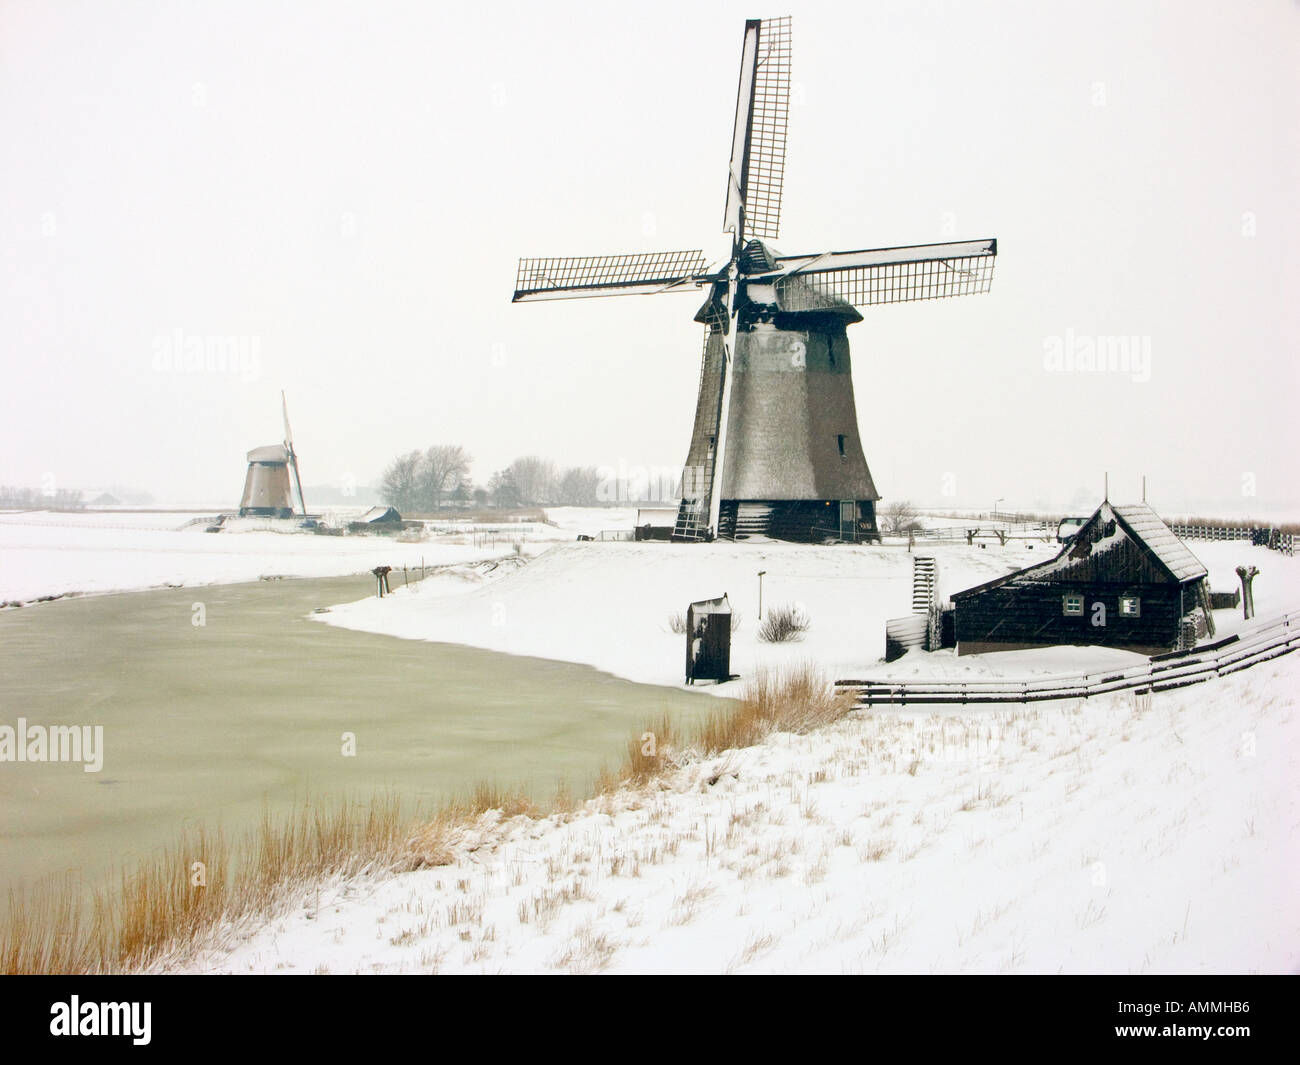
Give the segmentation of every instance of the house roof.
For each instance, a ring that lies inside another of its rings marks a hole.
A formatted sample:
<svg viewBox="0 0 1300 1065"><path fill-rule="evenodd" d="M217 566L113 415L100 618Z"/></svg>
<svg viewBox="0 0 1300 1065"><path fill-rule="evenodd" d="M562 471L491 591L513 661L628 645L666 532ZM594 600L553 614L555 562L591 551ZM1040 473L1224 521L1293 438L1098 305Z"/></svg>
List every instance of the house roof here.
<svg viewBox="0 0 1300 1065"><path fill-rule="evenodd" d="M1178 583L1205 577L1209 572L1156 513L1145 503L1115 506L1105 500L1081 528L1085 529L1098 522L1104 525L1112 521L1121 526L1128 537L1142 548ZM1068 544L1052 559L1013 572L953 594L951 598L955 599L996 587L1014 579L1030 575L1034 578L1048 579L1052 574L1068 570L1073 563L1074 543Z"/></svg>
<svg viewBox="0 0 1300 1065"><path fill-rule="evenodd" d="M1191 552L1162 519L1145 503L1112 506L1113 512L1134 538L1144 543L1178 582L1208 575L1207 569Z"/></svg>
<svg viewBox="0 0 1300 1065"><path fill-rule="evenodd" d="M401 516L392 506L378 505L372 507L360 516L355 521L369 523L387 521L401 521Z"/></svg>

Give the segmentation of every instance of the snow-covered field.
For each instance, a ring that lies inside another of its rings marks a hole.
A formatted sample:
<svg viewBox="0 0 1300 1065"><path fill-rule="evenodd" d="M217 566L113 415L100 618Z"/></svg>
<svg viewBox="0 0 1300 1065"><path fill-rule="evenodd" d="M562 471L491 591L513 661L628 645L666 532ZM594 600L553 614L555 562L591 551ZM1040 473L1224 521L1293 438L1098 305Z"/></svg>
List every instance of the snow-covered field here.
<svg viewBox="0 0 1300 1065"><path fill-rule="evenodd" d="M912 561L904 546L866 547L759 544L569 543L553 547L527 565L484 583L478 574L447 573L404 588L385 600L370 599L335 607L319 621L400 637L470 644L482 648L588 664L630 680L665 685L684 684L684 637L670 632L668 619L694 601L726 594L741 617L738 631L733 623L731 669L743 680L697 689L728 696L761 667L779 667L807 658L836 676L1004 674L1016 676L1137 664L1145 659L1127 652L1095 648L1060 648L957 658L952 652L914 653L887 667L882 664L885 620L910 613ZM1232 541L1190 545L1210 570L1212 588L1229 590L1238 584L1233 568L1246 560L1262 569L1256 581L1257 616L1262 619L1300 605L1300 560ZM928 545L924 550L938 559L941 591L947 595L1054 555L1057 545L1020 543L982 548L963 543ZM758 640L758 571L763 570L764 607L797 602L813 623L801 641L774 645ZM1241 626L1240 611L1218 611L1219 636Z"/></svg>
<svg viewBox="0 0 1300 1065"><path fill-rule="evenodd" d="M219 534L206 534L202 525L188 525L191 519L213 516L216 510L149 513L103 510L75 512L0 512L0 601L27 601L43 596L253 581L265 576L324 577L363 573L379 565L409 566L469 563L510 553L513 539L521 539L530 551L540 544L572 539L587 528L632 526L634 511L560 512L564 523L557 527L531 525L509 537L475 537L472 530L449 535L432 535L423 542L405 543L386 537L318 536L296 529L296 522L250 519L233 521ZM343 524L365 508L337 508L323 516L332 524Z"/></svg>
<svg viewBox="0 0 1300 1065"><path fill-rule="evenodd" d="M1300 656L1293 655L1228 678L1156 697L1142 709L1128 695L973 715L858 714L807 736L776 735L754 748L684 765L658 789L620 792L590 802L574 815L538 821L487 814L459 840L453 864L415 872L329 884L303 892L263 927L228 933L223 945L173 968L206 972L763 972L1183 973L1294 972L1300 967L1300 809L1294 783L1300 767Z"/></svg>
<svg viewBox="0 0 1300 1065"><path fill-rule="evenodd" d="M1300 964L1300 808L1294 783L1300 746L1296 709L1300 655L1137 705L1129 695L962 715L858 714L810 736L776 735L758 747L703 761L688 756L660 789L606 795L567 817L482 821L459 842L453 866L321 886L185 967L206 971L1022 971L1294 971ZM360 573L378 564L445 566L426 580L311 617L351 628L589 664L631 680L680 686L684 648L668 621L691 601L728 593L739 614L731 667L743 680L699 689L732 696L759 669L812 661L828 676L1002 674L1097 668L1138 660L1125 652L1072 648L982 656L913 653L886 667L882 662L884 620L910 612L911 556L903 545L813 547L777 544L574 543L576 536L632 526L632 511L551 511L552 524L496 537L489 531L432 532L423 542L283 533L251 521L214 536L183 524L191 514L0 514L0 600L153 586ZM1191 543L1217 590L1233 589L1237 564L1257 565L1256 596L1260 619L1300 605L1300 561L1237 542ZM1056 544L1021 541L1002 546L919 545L937 559L945 595L1055 554ZM802 641L774 646L757 640L758 571L763 570L763 606L798 604L812 620ZM1239 611L1216 612L1220 636L1242 627Z"/></svg>

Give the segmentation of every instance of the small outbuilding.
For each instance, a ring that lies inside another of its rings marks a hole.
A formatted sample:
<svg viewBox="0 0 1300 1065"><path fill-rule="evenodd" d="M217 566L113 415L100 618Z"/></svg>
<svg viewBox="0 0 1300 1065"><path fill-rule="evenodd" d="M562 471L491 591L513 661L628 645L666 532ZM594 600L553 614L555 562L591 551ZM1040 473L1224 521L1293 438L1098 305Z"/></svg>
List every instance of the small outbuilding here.
<svg viewBox="0 0 1300 1065"><path fill-rule="evenodd" d="M651 540L671 541L678 512L676 507L670 508L654 507L654 508L638 508L635 530L636 541Z"/></svg>
<svg viewBox="0 0 1300 1065"><path fill-rule="evenodd" d="M1081 526L1055 558L952 595L958 655L1059 645L1100 645L1151 654L1186 648L1214 631L1206 568L1150 507L1145 504L1112 505L1107 501Z"/></svg>
<svg viewBox="0 0 1300 1065"><path fill-rule="evenodd" d="M399 512L391 506L380 505L372 507L348 525L348 532L394 532L403 528L403 521Z"/></svg>
<svg viewBox="0 0 1300 1065"><path fill-rule="evenodd" d="M692 603L687 610L686 641L686 683L691 684L698 680L728 681L730 677L731 609L728 598L725 594L720 598Z"/></svg>
<svg viewBox="0 0 1300 1065"><path fill-rule="evenodd" d="M372 507L364 513L356 520L360 523L371 524L399 524L403 521L400 514L394 507L381 505Z"/></svg>

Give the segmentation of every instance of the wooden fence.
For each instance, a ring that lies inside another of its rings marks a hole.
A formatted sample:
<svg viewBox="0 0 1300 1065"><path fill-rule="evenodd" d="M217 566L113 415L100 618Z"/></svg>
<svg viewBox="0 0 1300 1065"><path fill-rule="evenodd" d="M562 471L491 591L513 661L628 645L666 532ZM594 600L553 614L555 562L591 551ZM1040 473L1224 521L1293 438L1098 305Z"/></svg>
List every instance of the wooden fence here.
<svg viewBox="0 0 1300 1065"><path fill-rule="evenodd" d="M913 541L940 541L963 542L972 539L971 530L975 530L974 540L1040 540L1050 542L1055 540L1057 527L1055 523L1034 522L982 527L975 521L968 526L949 526L912 530L910 536ZM904 534L886 534L892 536L908 536Z"/></svg>
<svg viewBox="0 0 1300 1065"><path fill-rule="evenodd" d="M1237 526L1218 526L1173 524L1169 526L1179 538L1184 540L1247 541L1293 556L1300 540L1300 536L1265 527Z"/></svg>
<svg viewBox="0 0 1300 1065"><path fill-rule="evenodd" d="M1127 690L1143 693L1168 690L1208 681L1300 649L1300 611L1293 611L1262 625L1190 651L1155 656L1146 663L1124 669L1017 679L1004 678L900 680L836 680L836 690L854 692L857 707L999 703L1025 703L1048 700L1085 698Z"/></svg>

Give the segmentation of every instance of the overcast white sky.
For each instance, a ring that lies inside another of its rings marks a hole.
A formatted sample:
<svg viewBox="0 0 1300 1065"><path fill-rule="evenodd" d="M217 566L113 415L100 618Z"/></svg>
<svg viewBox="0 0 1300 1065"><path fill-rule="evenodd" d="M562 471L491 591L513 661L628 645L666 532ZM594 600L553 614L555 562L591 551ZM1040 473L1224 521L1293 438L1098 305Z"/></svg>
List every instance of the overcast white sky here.
<svg viewBox="0 0 1300 1065"><path fill-rule="evenodd" d="M701 337L690 295L511 306L516 257L698 248L715 260L728 248L720 229L743 19L793 13L795 85L780 249L784 254L997 236L1001 254L991 295L873 309L850 332L866 457L885 497L1029 507L1096 495L1109 469L1113 498L1135 498L1144 472L1157 507L1300 512L1294 415L1299 388L1300 6L1293 2L819 2L761 10L748 4L200 2L0 3L0 353L0 484L137 485L160 498L237 503L247 449L280 439L279 389L286 388L306 484L373 481L394 452L446 441L467 446L480 479L524 452L570 464L672 466L683 462L693 413ZM1043 359L1053 343L1119 334L1149 343L1151 374L1048 372ZM167 370L175 339L232 338L258 361L243 372Z"/></svg>

